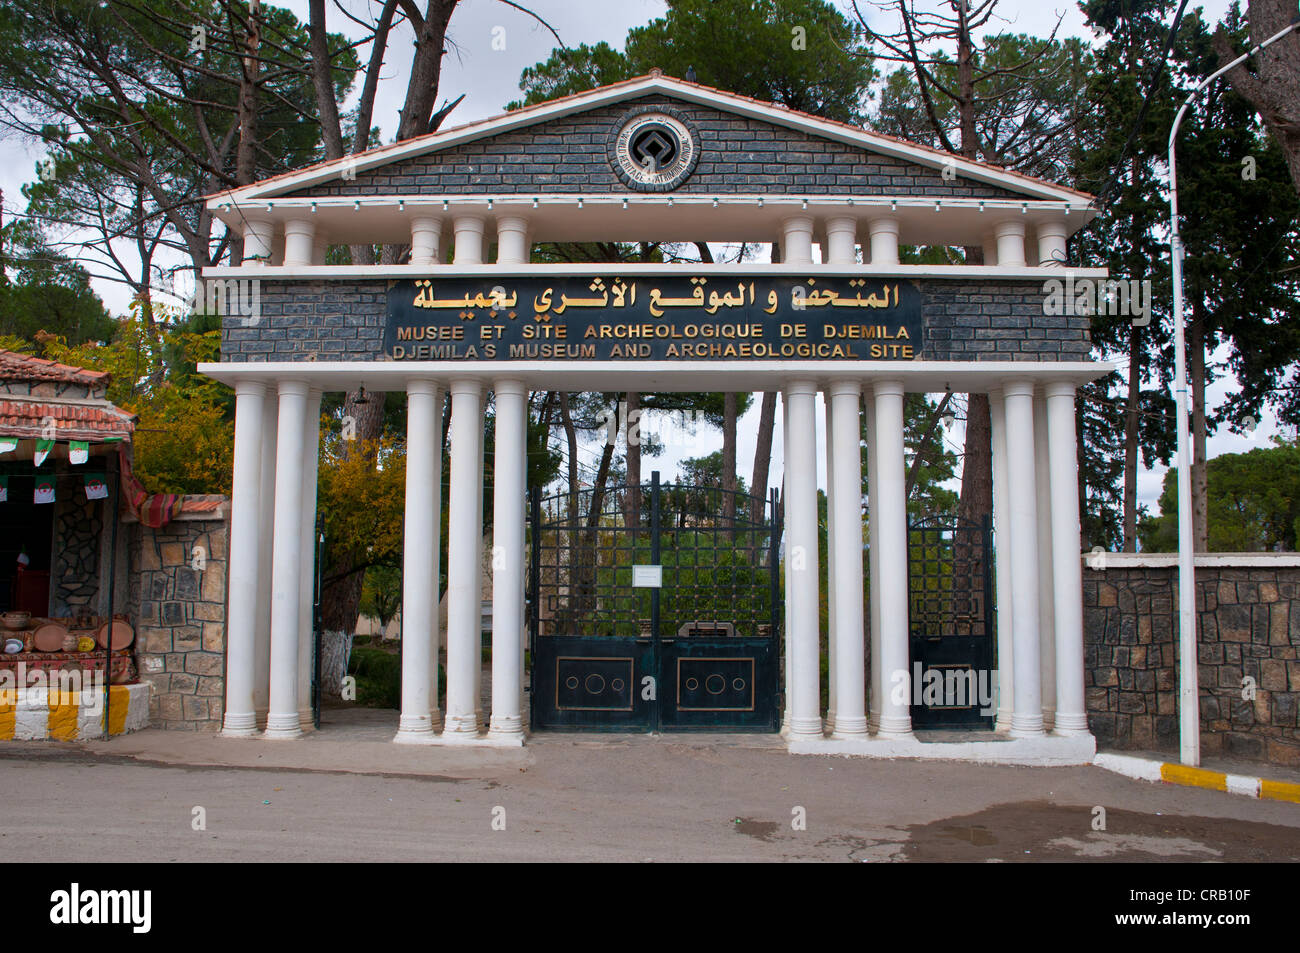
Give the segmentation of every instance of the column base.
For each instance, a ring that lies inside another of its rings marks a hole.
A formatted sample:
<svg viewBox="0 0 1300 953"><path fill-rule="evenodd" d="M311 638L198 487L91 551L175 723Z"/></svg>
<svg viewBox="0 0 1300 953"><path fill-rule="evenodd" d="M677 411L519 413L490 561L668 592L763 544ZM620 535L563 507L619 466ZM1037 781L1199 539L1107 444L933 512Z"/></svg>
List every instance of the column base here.
<svg viewBox="0 0 1300 953"><path fill-rule="evenodd" d="M444 737L449 736L461 736L476 737L480 732L481 725L477 713L465 715L452 714L448 713L445 718L443 733Z"/></svg>
<svg viewBox="0 0 1300 953"><path fill-rule="evenodd" d="M436 743L437 737L431 716L418 716L402 715L399 719L399 728L392 742L399 744L429 744Z"/></svg>
<svg viewBox="0 0 1300 953"><path fill-rule="evenodd" d="M913 727L909 715L882 715L880 715L877 735L883 738L900 739L913 737Z"/></svg>
<svg viewBox="0 0 1300 953"><path fill-rule="evenodd" d="M1060 735L1073 736L1090 734L1086 715L1078 714L1067 714L1058 712L1053 727L1053 733Z"/></svg>
<svg viewBox="0 0 1300 953"><path fill-rule="evenodd" d="M1008 709L999 709L996 715L994 730L1000 732L1009 732L1012 725L1012 712Z"/></svg>
<svg viewBox="0 0 1300 953"><path fill-rule="evenodd" d="M297 711L290 714L269 714L267 724L263 737L268 740L289 740L299 738L303 735L301 724Z"/></svg>
<svg viewBox="0 0 1300 953"><path fill-rule="evenodd" d="M490 743L502 746L518 746L522 747L525 743L525 734L520 726L512 730L490 728L485 739Z"/></svg>
<svg viewBox="0 0 1300 953"><path fill-rule="evenodd" d="M1040 737L1046 734L1041 715L1033 716L1013 715L1012 723L1009 734L1013 737Z"/></svg>
<svg viewBox="0 0 1300 953"><path fill-rule="evenodd" d="M258 734L257 719L255 713L242 713L236 714L228 713L225 717L221 733L222 737L253 737Z"/></svg>
<svg viewBox="0 0 1300 953"><path fill-rule="evenodd" d="M832 723L831 737L835 739L848 740L868 737L868 724L865 716L857 716L853 717L841 716Z"/></svg>
<svg viewBox="0 0 1300 953"><path fill-rule="evenodd" d="M824 728L820 718L810 718L792 717L786 735L789 739L798 739L820 738L824 737Z"/></svg>

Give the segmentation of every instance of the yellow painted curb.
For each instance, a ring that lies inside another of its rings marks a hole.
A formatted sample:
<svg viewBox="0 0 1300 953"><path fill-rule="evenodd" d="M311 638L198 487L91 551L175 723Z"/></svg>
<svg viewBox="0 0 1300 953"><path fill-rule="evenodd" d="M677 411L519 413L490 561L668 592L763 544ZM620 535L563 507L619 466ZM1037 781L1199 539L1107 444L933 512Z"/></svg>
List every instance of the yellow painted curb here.
<svg viewBox="0 0 1300 953"><path fill-rule="evenodd" d="M79 698L77 694L52 691L49 696L48 730L50 740L63 741L76 741L78 736Z"/></svg>
<svg viewBox="0 0 1300 953"><path fill-rule="evenodd" d="M0 703L0 740L12 740L15 732L16 718L16 705L12 705Z"/></svg>
<svg viewBox="0 0 1300 953"><path fill-rule="evenodd" d="M1225 773L1177 764L1163 763L1161 767L1161 779L1165 782L1227 792L1227 777Z"/></svg>
<svg viewBox="0 0 1300 953"><path fill-rule="evenodd" d="M108 728L110 736L124 734L130 699L128 689L124 686L109 686L109 724Z"/></svg>
<svg viewBox="0 0 1300 953"><path fill-rule="evenodd" d="M1300 784L1294 783L1273 781L1261 779L1260 784L1260 798L1300 803Z"/></svg>

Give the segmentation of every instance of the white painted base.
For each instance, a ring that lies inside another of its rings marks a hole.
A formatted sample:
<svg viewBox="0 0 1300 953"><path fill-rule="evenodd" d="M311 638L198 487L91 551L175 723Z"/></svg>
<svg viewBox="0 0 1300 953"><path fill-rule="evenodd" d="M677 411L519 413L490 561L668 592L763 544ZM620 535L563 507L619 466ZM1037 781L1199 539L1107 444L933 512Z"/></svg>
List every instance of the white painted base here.
<svg viewBox="0 0 1300 953"><path fill-rule="evenodd" d="M1096 753L1095 737L1089 735L1047 735L1031 738L1006 738L991 740L940 742L921 741L915 738L888 738L876 737L863 740L808 739L788 739L787 747L791 754L834 755L849 757L908 758L931 760L951 760L993 764L1046 765L1079 765L1093 763Z"/></svg>

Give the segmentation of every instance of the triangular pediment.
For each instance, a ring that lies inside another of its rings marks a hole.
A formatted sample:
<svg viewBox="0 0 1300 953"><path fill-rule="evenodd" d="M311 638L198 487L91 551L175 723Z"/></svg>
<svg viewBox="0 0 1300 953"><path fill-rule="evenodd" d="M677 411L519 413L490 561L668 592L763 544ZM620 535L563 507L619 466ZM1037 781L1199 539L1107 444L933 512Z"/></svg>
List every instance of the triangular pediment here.
<svg viewBox="0 0 1300 953"><path fill-rule="evenodd" d="M451 194L631 194L639 190L619 172L615 142L632 115L660 109L681 119L693 133L699 152L688 174L659 192L690 195L778 194L812 196L885 196L1071 202L1087 202L1092 196L1065 187L886 136L677 79L651 74L286 174L210 197L210 206L225 202L240 204L277 198Z"/></svg>

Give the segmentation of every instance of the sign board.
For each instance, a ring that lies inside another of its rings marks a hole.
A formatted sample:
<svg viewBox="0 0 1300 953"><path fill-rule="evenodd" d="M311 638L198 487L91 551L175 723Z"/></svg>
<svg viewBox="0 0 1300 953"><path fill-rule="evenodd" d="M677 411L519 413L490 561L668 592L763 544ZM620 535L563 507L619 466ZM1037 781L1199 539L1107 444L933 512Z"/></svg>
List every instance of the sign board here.
<svg viewBox="0 0 1300 953"><path fill-rule="evenodd" d="M633 565L632 570L632 587L637 588L662 588L662 565Z"/></svg>
<svg viewBox="0 0 1300 953"><path fill-rule="evenodd" d="M664 275L648 277L639 274L631 278L600 276L417 279L392 282L388 293L385 353L392 360L544 361L805 360L907 361L919 358L922 347L922 293L914 283L901 279L831 277L809 278Z"/></svg>

